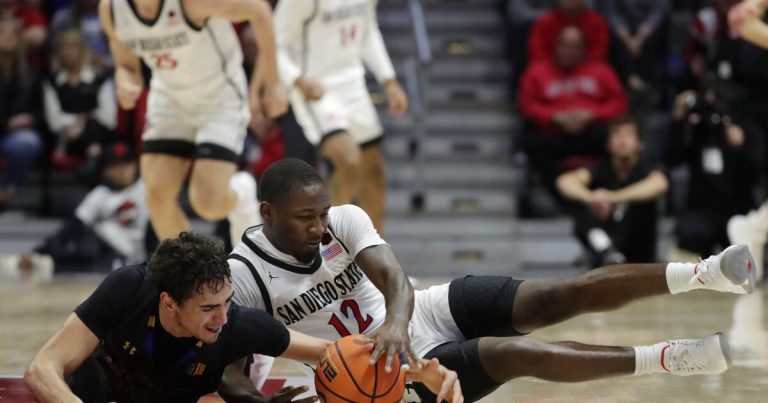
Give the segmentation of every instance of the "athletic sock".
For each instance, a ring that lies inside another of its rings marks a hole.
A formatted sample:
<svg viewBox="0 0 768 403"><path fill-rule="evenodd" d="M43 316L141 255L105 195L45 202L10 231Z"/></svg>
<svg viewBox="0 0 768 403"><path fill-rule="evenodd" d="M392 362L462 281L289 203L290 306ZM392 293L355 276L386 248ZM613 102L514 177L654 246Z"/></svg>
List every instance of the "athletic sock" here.
<svg viewBox="0 0 768 403"><path fill-rule="evenodd" d="M665 373L670 372L664 369L662 361L662 355L664 351L669 345L667 342L662 342L647 346L635 346L633 347L635 354L635 370L634 375L640 375L654 373Z"/></svg>
<svg viewBox="0 0 768 403"><path fill-rule="evenodd" d="M675 294L685 292L697 288L695 284L691 284L690 281L696 273L695 272L695 268L700 263L668 263L666 270L666 277L669 290L671 294Z"/></svg>

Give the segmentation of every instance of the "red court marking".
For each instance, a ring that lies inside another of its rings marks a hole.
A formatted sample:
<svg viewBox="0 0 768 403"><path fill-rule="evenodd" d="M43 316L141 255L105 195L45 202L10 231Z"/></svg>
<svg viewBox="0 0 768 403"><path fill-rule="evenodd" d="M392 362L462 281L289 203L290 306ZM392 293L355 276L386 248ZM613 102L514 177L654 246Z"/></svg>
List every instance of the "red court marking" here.
<svg viewBox="0 0 768 403"><path fill-rule="evenodd" d="M34 403L35 399L20 377L0 377L0 403ZM268 397L283 387L286 382L286 378L268 378L262 388L262 393ZM213 393L202 397L198 402L205 403L218 403L223 401L217 394Z"/></svg>

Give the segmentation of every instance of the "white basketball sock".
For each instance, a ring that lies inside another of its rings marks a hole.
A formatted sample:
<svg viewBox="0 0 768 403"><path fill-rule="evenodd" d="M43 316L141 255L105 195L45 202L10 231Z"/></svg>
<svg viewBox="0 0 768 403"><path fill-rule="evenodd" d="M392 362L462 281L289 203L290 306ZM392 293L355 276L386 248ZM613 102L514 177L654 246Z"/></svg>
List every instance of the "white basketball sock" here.
<svg viewBox="0 0 768 403"><path fill-rule="evenodd" d="M647 346L635 346L633 347L635 354L635 370L634 375L640 375L654 373L667 373L662 364L662 354L664 348L668 346L668 342L662 342Z"/></svg>
<svg viewBox="0 0 768 403"><path fill-rule="evenodd" d="M685 292L689 291L695 288L695 284L690 284L690 281L695 274L695 270L697 263L668 263L666 270L666 275L667 283L670 293L673 294Z"/></svg>

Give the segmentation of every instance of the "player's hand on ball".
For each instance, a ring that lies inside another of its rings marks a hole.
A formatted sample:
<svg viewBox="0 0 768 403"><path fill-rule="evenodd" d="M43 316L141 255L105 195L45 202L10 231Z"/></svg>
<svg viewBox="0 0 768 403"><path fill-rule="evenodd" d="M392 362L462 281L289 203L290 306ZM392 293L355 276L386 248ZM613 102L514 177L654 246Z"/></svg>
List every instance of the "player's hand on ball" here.
<svg viewBox="0 0 768 403"><path fill-rule="evenodd" d="M305 77L299 77L295 82L295 86L301 91L306 99L310 101L316 101L322 98L324 94L324 90L323 86L319 83L313 80L309 79Z"/></svg>
<svg viewBox="0 0 768 403"><path fill-rule="evenodd" d="M369 343L373 344L373 350L369 363L374 364L386 353L385 372L391 372L394 357L406 352L410 359L415 361L417 359L411 348L407 322L403 325L396 322L387 320L378 329L363 337L355 340L356 342L364 344Z"/></svg>
<svg viewBox="0 0 768 403"><path fill-rule="evenodd" d="M412 381L423 383L430 391L436 394L438 403L444 400L454 403L460 403L464 401L457 373L448 369L440 365L438 359L434 358L429 361L423 360L419 360L406 371L406 378Z"/></svg>
<svg viewBox="0 0 768 403"><path fill-rule="evenodd" d="M278 83L278 84L267 86L264 89L262 101L263 105L263 111L266 116L273 119L286 113L288 109L288 104L289 104L287 91L282 84Z"/></svg>
<svg viewBox="0 0 768 403"><path fill-rule="evenodd" d="M309 403L317 401L317 397L313 396L296 400L292 400L297 396L308 391L309 390L307 386L291 387L293 386L286 386L281 389L271 396L268 400L269 403L281 403L288 402Z"/></svg>

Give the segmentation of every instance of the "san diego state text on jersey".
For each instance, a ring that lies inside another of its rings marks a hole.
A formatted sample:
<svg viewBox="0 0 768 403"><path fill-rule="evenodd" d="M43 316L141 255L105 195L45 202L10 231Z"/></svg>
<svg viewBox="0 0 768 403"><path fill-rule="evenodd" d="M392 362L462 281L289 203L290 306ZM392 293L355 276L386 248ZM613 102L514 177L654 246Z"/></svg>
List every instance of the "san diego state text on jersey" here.
<svg viewBox="0 0 768 403"><path fill-rule="evenodd" d="M296 323L310 314L320 310L352 291L352 290L363 277L363 273L355 263L351 263L345 270L334 277L333 282L327 281L319 283L302 293L287 304L279 307L276 310L277 315L281 317L286 325L290 325Z"/></svg>

